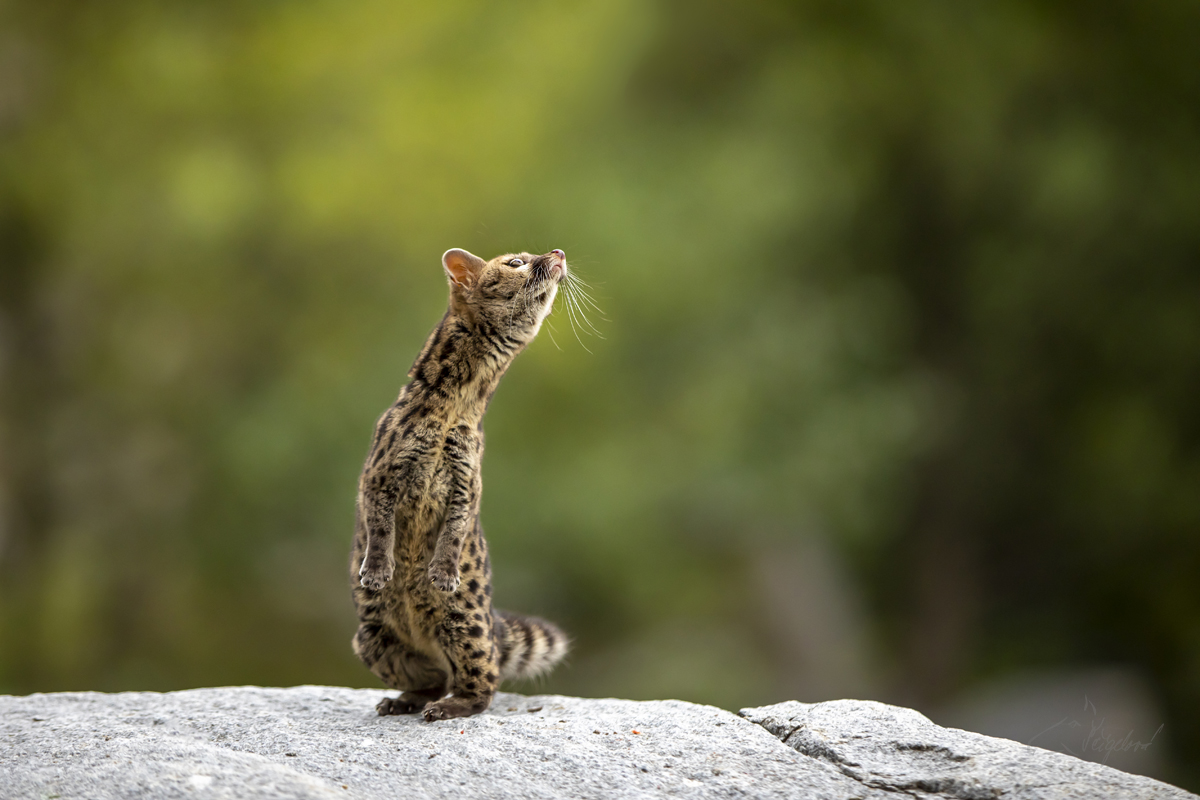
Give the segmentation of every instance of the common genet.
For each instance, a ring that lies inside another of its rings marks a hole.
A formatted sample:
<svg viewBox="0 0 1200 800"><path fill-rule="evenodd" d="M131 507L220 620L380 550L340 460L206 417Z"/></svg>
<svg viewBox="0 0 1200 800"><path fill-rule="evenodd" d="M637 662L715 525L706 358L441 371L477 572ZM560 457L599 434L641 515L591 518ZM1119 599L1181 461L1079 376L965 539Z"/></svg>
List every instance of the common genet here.
<svg viewBox="0 0 1200 800"><path fill-rule="evenodd" d="M351 561L354 599L360 623L352 644L356 654L386 686L403 692L396 698L386 698L377 705L379 715L421 713L427 721L473 715L488 709L500 681L543 674L565 656L569 641L561 630L544 620L493 609L488 549L479 520L484 413L502 375L517 355L535 338L569 272L564 252L558 249L542 255L508 254L486 261L462 249L450 249L442 258L450 286L449 308L424 345L397 400L379 419L358 487L355 533Z"/></svg>

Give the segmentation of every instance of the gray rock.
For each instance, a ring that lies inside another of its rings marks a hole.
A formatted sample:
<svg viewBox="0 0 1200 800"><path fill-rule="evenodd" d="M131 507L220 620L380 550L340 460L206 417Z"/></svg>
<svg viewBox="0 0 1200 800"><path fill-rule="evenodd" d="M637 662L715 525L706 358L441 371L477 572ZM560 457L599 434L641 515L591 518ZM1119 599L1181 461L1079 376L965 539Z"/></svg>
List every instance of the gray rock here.
<svg viewBox="0 0 1200 800"><path fill-rule="evenodd" d="M285 689L248 687L126 694L69 693L0 698L0 798L330 798L421 798L698 797L895 798L897 790L911 797L1093 797L1182 798L1195 796L1161 783L1011 742L937 727L916 712L874 703L847 701L809 705L792 702L733 714L716 708L675 701L646 702L500 694L488 713L463 720L427 724L414 717L377 717L372 709L384 692L307 686Z"/></svg>
<svg viewBox="0 0 1200 800"><path fill-rule="evenodd" d="M936 725L914 710L867 701L842 700L813 704L788 702L740 711L742 717L760 725L793 749L822 763L831 765L866 788L959 800L1081 798L1195 798L1191 793L1148 778L1132 775L1096 763L1007 740Z"/></svg>

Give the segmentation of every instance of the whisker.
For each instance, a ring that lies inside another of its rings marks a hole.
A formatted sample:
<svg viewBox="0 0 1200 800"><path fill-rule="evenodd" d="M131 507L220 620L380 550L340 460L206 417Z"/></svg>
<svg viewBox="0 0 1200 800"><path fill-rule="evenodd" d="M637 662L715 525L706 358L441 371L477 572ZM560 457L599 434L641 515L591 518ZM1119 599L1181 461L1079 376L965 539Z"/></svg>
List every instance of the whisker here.
<svg viewBox="0 0 1200 800"><path fill-rule="evenodd" d="M600 338L604 338L595 328L579 306L578 301L572 298L572 304L575 309L578 318L582 323L580 327L581 331L587 332Z"/></svg>
<svg viewBox="0 0 1200 800"><path fill-rule="evenodd" d="M594 301L591 295L592 288L573 273L569 273L568 278L573 287L584 300L599 313L603 314L602 310Z"/></svg>
<svg viewBox="0 0 1200 800"><path fill-rule="evenodd" d="M581 290L578 290L580 296L591 308L597 312L604 321L609 321L604 315L603 311L595 302L591 297Z"/></svg>
<svg viewBox="0 0 1200 800"><path fill-rule="evenodd" d="M577 286L568 282L566 294L572 306L576 309L579 317L591 332L598 337L604 339L603 335L590 320L582 303L580 297L582 290Z"/></svg>
<svg viewBox="0 0 1200 800"><path fill-rule="evenodd" d="M601 331L592 323L585 309L580 304L578 299L576 299L577 308L579 306L580 315L593 334L599 338L604 339L605 337Z"/></svg>
<svg viewBox="0 0 1200 800"><path fill-rule="evenodd" d="M572 282L581 293L587 296L589 300L592 298L592 293L596 291L592 286L576 276L572 273L569 277L572 281Z"/></svg>
<svg viewBox="0 0 1200 800"><path fill-rule="evenodd" d="M564 296L567 300L567 310L572 323L572 330L577 340L586 351L591 353L590 349L583 343L579 333L573 305L571 301L571 296L569 291L565 291Z"/></svg>
<svg viewBox="0 0 1200 800"><path fill-rule="evenodd" d="M556 340L554 336L554 329L553 325L550 321L549 317L546 318L547 328L547 334L550 338L555 347L561 352L562 348L558 345Z"/></svg>
<svg viewBox="0 0 1200 800"><path fill-rule="evenodd" d="M567 277L574 282L588 289L592 289L591 285L584 280L585 279L580 278L576 272L570 272Z"/></svg>
<svg viewBox="0 0 1200 800"><path fill-rule="evenodd" d="M572 318L578 325L580 330L586 332L585 325L581 311L577 302L569 286L565 294L568 303L568 307L572 312Z"/></svg>

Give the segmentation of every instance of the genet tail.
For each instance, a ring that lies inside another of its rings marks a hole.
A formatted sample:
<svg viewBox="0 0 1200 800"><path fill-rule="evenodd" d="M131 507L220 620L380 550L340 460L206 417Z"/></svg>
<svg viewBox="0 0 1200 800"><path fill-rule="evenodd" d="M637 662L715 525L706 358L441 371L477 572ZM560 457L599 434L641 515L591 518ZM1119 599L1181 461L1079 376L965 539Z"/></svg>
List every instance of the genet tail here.
<svg viewBox="0 0 1200 800"><path fill-rule="evenodd" d="M569 648L569 641L566 635L553 624L543 619L500 610L495 610L494 622L499 654L500 680L531 678L546 673L565 656Z"/></svg>

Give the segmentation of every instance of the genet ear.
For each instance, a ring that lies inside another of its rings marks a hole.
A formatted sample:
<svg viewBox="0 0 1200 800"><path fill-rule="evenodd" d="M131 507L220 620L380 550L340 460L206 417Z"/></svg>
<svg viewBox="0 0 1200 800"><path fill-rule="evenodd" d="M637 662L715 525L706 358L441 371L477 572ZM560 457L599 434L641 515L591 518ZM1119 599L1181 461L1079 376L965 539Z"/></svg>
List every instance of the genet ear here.
<svg viewBox="0 0 1200 800"><path fill-rule="evenodd" d="M445 252L442 258L444 268L449 279L453 283L464 289L469 289L474 285L486 263L484 260L463 249L453 248Z"/></svg>

